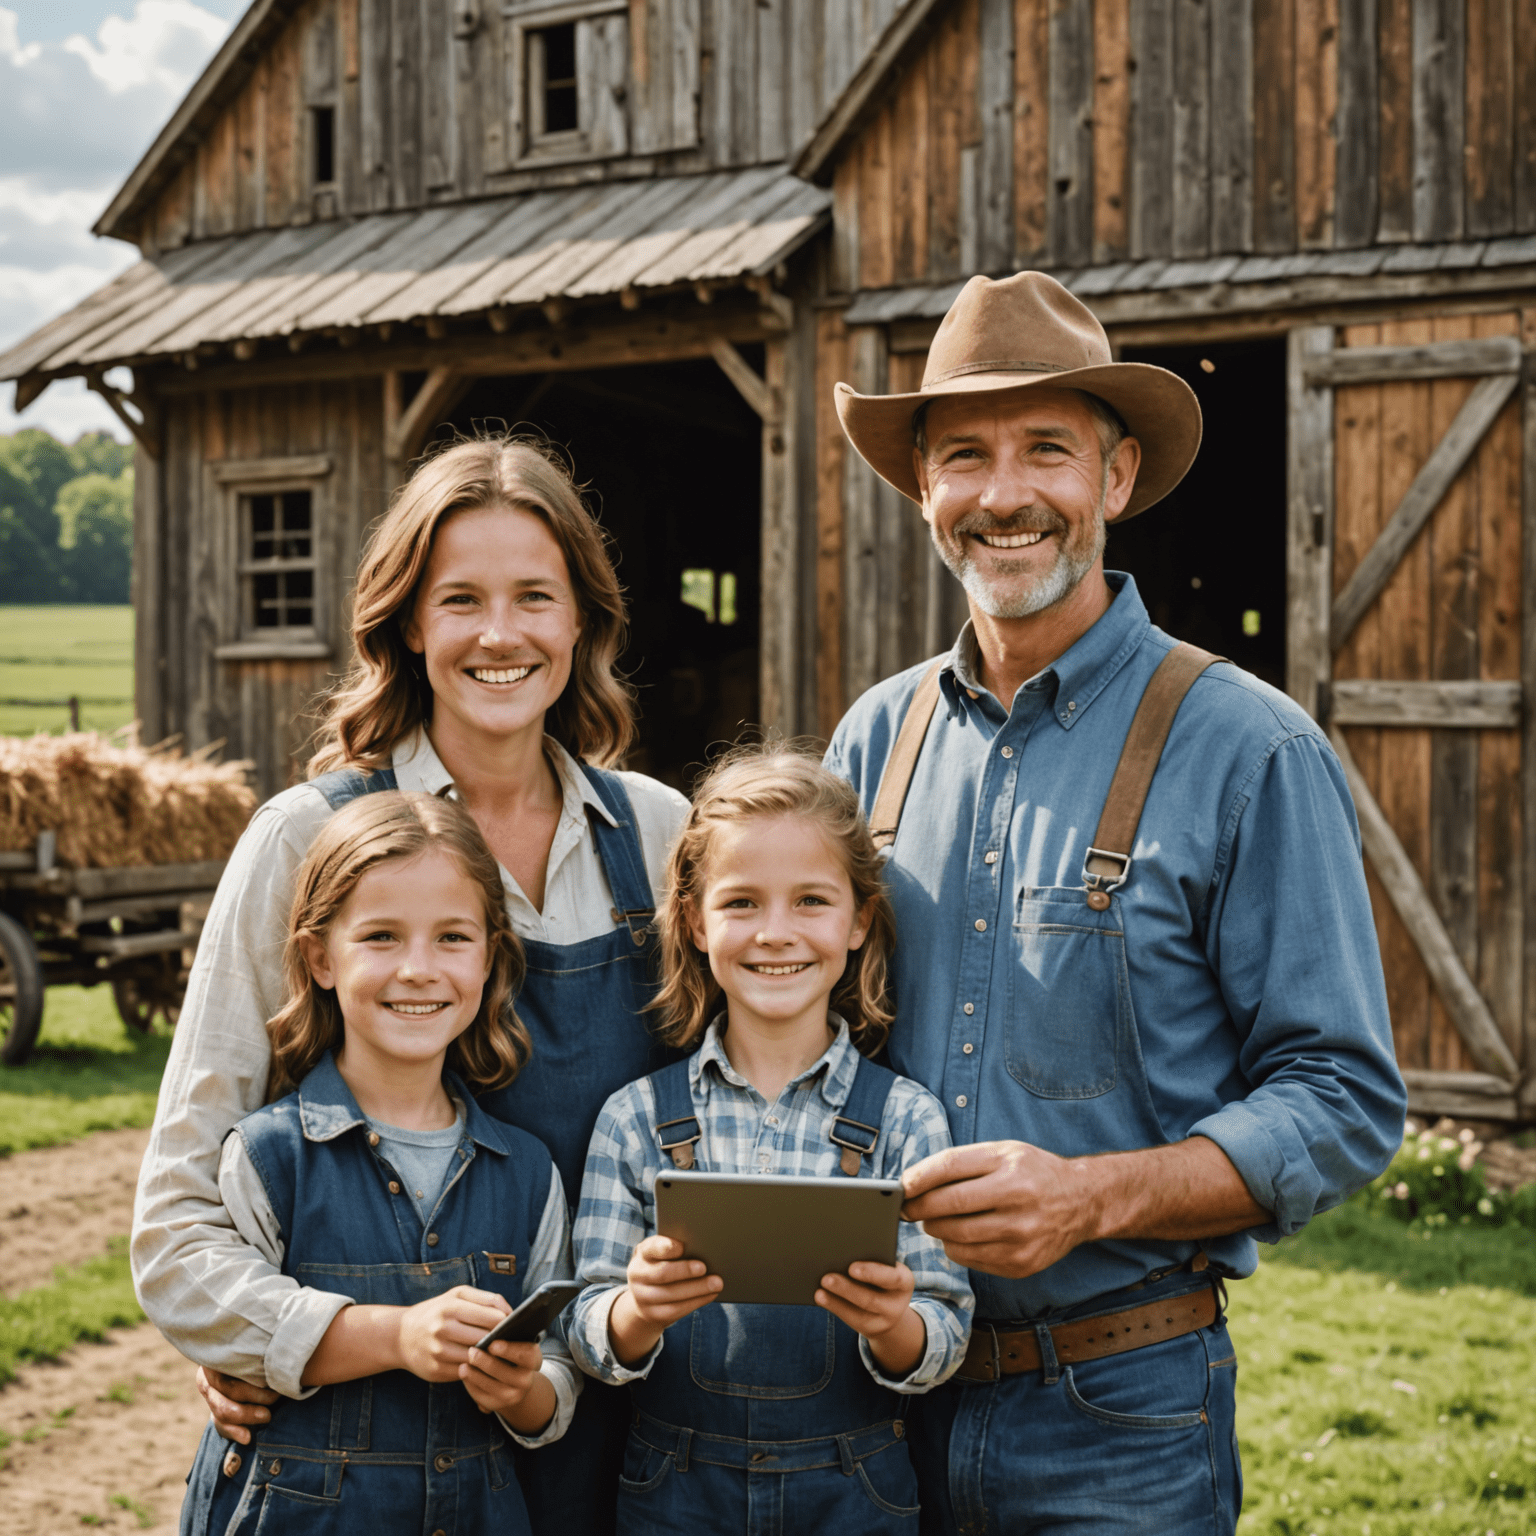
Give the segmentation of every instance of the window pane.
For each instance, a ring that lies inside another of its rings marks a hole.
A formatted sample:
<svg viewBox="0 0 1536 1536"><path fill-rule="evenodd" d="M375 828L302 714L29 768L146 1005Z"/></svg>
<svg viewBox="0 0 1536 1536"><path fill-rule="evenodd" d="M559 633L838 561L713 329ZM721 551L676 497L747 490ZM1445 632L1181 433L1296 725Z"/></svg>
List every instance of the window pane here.
<svg viewBox="0 0 1536 1536"><path fill-rule="evenodd" d="M312 499L309 491L286 492L280 499L282 527L286 536L274 552L283 558L307 558L311 555Z"/></svg>
<svg viewBox="0 0 1536 1536"><path fill-rule="evenodd" d="M551 133L574 131L578 125L576 71L575 23L570 23L541 30L544 78L541 84L544 97L544 132Z"/></svg>
<svg viewBox="0 0 1536 1536"><path fill-rule="evenodd" d="M281 623L279 612L279 586L281 578L274 574L258 574L253 577L254 617L255 626L259 628L278 627Z"/></svg>

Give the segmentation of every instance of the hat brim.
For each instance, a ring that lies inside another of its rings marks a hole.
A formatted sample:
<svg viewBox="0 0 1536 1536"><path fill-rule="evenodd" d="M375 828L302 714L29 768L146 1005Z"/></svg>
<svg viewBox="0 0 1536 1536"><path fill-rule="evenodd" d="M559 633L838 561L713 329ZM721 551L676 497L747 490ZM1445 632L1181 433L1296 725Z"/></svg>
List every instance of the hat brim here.
<svg viewBox="0 0 1536 1536"><path fill-rule="evenodd" d="M1203 431L1199 402L1188 384L1171 371L1143 363L1115 363L1047 373L979 372L946 380L940 387L904 394L862 395L841 381L835 385L835 400L843 429L857 451L883 479L914 502L922 502L914 464L913 414L924 402L957 396L1017 394L1042 386L1086 391L1109 403L1121 416L1141 447L1141 462L1132 496L1117 522L1124 522L1166 497L1184 477L1196 457Z"/></svg>

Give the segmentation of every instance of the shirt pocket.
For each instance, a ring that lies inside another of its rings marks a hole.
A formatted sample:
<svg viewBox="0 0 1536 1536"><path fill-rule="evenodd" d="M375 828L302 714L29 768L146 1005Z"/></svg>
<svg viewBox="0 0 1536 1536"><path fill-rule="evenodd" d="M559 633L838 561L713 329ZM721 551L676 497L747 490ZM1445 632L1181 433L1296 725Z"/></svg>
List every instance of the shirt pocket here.
<svg viewBox="0 0 1536 1536"><path fill-rule="evenodd" d="M1009 1075L1039 1098L1065 1100L1096 1098L1112 1092L1117 1085L1119 1047L1130 1006L1119 902L1100 913L1087 906L1087 890L1075 888L1021 888L1014 915L1006 1016L1005 1059Z"/></svg>

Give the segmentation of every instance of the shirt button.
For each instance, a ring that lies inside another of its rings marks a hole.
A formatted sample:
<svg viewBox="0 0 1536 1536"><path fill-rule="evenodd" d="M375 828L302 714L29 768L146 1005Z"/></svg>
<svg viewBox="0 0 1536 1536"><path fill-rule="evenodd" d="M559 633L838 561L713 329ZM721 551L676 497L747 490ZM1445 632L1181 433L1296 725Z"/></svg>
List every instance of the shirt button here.
<svg viewBox="0 0 1536 1536"><path fill-rule="evenodd" d="M962 1108L966 1107L968 1100L966 1095L962 1094L956 1097L956 1106Z"/></svg>
<svg viewBox="0 0 1536 1536"><path fill-rule="evenodd" d="M401 1192L401 1186L398 1181L391 1180L388 1185L389 1193L397 1195Z"/></svg>
<svg viewBox="0 0 1536 1536"><path fill-rule="evenodd" d="M987 927L986 919L976 919L974 926L977 932L984 932Z"/></svg>
<svg viewBox="0 0 1536 1536"><path fill-rule="evenodd" d="M984 863L990 865L995 863L999 856L996 850L992 850L985 853L984 858Z"/></svg>
<svg viewBox="0 0 1536 1536"><path fill-rule="evenodd" d="M429 1233L426 1238L427 1245L434 1247L439 1243L439 1235L435 1233Z"/></svg>
<svg viewBox="0 0 1536 1536"><path fill-rule="evenodd" d="M378 1147L380 1140L379 1135L375 1132L370 1131L367 1136L368 1144L372 1147Z"/></svg>
<svg viewBox="0 0 1536 1536"><path fill-rule="evenodd" d="M453 1467L453 1457L446 1453L440 1453L434 1459L433 1464L436 1471L443 1474Z"/></svg>
<svg viewBox="0 0 1536 1536"><path fill-rule="evenodd" d="M1006 759L1010 759L1013 755L1013 749L1009 746L1005 746L1001 748L1001 755Z"/></svg>
<svg viewBox="0 0 1536 1536"><path fill-rule="evenodd" d="M968 1016L973 1015L975 1010L973 1003L967 1002L963 1008L963 1012Z"/></svg>
<svg viewBox="0 0 1536 1536"><path fill-rule="evenodd" d="M967 1043L962 1046L963 1053L968 1055L973 1053L974 1049L974 1045L970 1043Z"/></svg>
<svg viewBox="0 0 1536 1536"><path fill-rule="evenodd" d="M1075 701L1070 701L1067 707L1069 712L1071 711L1075 711L1076 707Z"/></svg>
<svg viewBox="0 0 1536 1536"><path fill-rule="evenodd" d="M767 1124L774 1127L778 1126L780 1122L778 1116L772 1116L767 1117Z"/></svg>

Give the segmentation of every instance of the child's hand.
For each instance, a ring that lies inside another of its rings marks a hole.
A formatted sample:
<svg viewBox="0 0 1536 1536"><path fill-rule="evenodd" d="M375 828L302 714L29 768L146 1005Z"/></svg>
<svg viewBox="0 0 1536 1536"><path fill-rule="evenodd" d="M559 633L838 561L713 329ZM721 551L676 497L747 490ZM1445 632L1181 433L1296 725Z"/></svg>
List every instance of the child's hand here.
<svg viewBox="0 0 1536 1536"><path fill-rule="evenodd" d="M903 1262L892 1266L860 1260L850 1266L849 1275L829 1274L823 1277L822 1286L815 1294L814 1301L868 1340L872 1353L885 1375L900 1380L915 1370L926 1348L926 1325L910 1304L915 1285L913 1273Z"/></svg>
<svg viewBox="0 0 1536 1536"><path fill-rule="evenodd" d="M503 1296L465 1286L457 1286L444 1293L402 1311L398 1323L398 1349L402 1366L424 1381L440 1383L461 1379L461 1367L469 1362L471 1346L512 1310Z"/></svg>
<svg viewBox="0 0 1536 1536"><path fill-rule="evenodd" d="M609 1320L609 1332L620 1362L629 1365L649 1353L668 1326L716 1299L724 1285L720 1277L707 1274L702 1261L682 1259L683 1245L675 1240L654 1234L635 1246L627 1271L627 1286L614 1303Z"/></svg>
<svg viewBox="0 0 1536 1536"><path fill-rule="evenodd" d="M469 1394L483 1413L501 1414L522 1433L535 1434L545 1426L554 1410L553 1390L540 1373L543 1356L539 1344L498 1340L486 1351L471 1347L468 1360L458 1371Z"/></svg>

